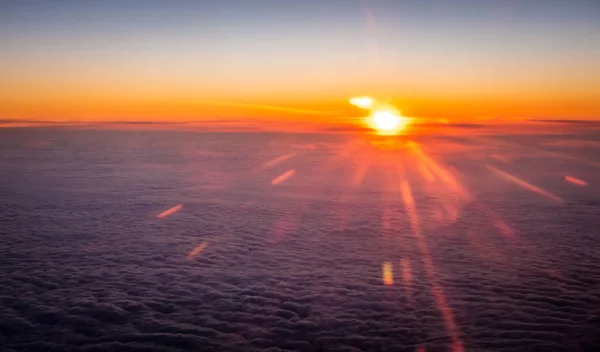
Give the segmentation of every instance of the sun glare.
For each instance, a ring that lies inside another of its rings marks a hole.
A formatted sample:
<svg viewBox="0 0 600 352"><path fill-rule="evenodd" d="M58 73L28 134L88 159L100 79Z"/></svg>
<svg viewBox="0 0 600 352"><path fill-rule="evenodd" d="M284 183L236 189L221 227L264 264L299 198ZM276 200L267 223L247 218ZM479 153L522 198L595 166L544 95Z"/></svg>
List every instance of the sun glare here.
<svg viewBox="0 0 600 352"><path fill-rule="evenodd" d="M397 129L401 122L400 117L388 111L378 111L373 113L371 117L375 126L379 130L385 131L389 131Z"/></svg>
<svg viewBox="0 0 600 352"><path fill-rule="evenodd" d="M363 96L365 97L355 97L350 99L350 104L360 108L365 109L370 111L370 115L364 118L367 125L373 129L379 134L384 135L395 135L401 133L407 126L411 122L410 118L403 117L392 105L384 105L378 102L374 98Z"/></svg>

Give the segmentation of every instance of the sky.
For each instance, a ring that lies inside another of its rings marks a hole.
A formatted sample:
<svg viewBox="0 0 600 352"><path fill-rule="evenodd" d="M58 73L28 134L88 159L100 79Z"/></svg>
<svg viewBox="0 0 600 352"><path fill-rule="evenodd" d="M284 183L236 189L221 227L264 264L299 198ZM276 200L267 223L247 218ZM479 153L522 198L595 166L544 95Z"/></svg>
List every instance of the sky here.
<svg viewBox="0 0 600 352"><path fill-rule="evenodd" d="M390 101L408 116L455 119L512 118L600 119L600 2L593 0L508 0L502 1L358 0L286 1L276 0L116 1L62 0L58 1L2 0L0 10L0 119L67 121L195 121L225 119L335 120L360 113L346 103L351 96L367 95Z"/></svg>

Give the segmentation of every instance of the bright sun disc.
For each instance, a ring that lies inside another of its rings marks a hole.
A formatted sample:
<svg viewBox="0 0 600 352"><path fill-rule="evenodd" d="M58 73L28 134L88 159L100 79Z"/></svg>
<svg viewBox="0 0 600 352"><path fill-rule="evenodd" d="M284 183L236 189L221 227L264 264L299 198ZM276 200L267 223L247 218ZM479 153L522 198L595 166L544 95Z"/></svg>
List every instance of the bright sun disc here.
<svg viewBox="0 0 600 352"><path fill-rule="evenodd" d="M367 96L362 96L360 97L354 97L349 100L349 103L359 108L365 109L370 111L370 115L364 118L364 120L368 126L375 130L379 135L393 135L398 134L403 131L412 120L413 119L402 116L398 110L390 104L383 104L375 99Z"/></svg>
<svg viewBox="0 0 600 352"><path fill-rule="evenodd" d="M401 133L407 126L411 120L411 119L402 116L395 111L391 110L377 110L370 113L372 114L365 119L368 125L382 135L393 135Z"/></svg>
<svg viewBox="0 0 600 352"><path fill-rule="evenodd" d="M391 112L387 111L379 111L374 113L371 117L376 128L383 131L391 131L397 129L401 122L401 117L397 116Z"/></svg>

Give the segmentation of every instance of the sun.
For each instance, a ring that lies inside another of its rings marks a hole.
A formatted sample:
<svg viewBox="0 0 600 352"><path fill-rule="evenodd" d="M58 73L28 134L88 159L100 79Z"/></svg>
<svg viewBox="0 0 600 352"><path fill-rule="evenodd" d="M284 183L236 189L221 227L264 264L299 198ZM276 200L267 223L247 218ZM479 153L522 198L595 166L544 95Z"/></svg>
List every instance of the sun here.
<svg viewBox="0 0 600 352"><path fill-rule="evenodd" d="M396 108L390 105L380 103L376 100L370 97L362 96L364 97L355 97L350 99L350 104L366 110L370 110L370 115L364 118L367 125L381 135L393 135L400 134L408 125L412 119L402 116Z"/></svg>
<svg viewBox="0 0 600 352"><path fill-rule="evenodd" d="M385 131L389 131L397 129L401 122L400 117L388 111L378 111L373 113L371 117L375 126L378 130Z"/></svg>
<svg viewBox="0 0 600 352"><path fill-rule="evenodd" d="M393 109L382 109L380 110L374 110L366 119L367 126L368 125L380 134L385 135L393 135L398 134L406 128L410 121L408 118L401 116L398 112Z"/></svg>

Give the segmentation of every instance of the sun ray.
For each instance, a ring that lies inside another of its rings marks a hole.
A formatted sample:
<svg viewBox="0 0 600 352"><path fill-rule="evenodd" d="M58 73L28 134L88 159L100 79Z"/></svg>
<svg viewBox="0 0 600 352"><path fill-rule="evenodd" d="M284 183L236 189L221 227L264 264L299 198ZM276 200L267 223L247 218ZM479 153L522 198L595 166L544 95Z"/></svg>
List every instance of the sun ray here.
<svg viewBox="0 0 600 352"><path fill-rule="evenodd" d="M452 311L448 304L442 288L437 283L437 276L428 245L422 233L418 214L416 208L414 199L410 185L405 179L400 185L406 211L410 221L413 235L416 239L419 252L425 268L425 271L431 283L432 293L438 307L442 313L445 327L452 340L452 352L464 352L463 342L460 340L458 329L456 325Z"/></svg>

